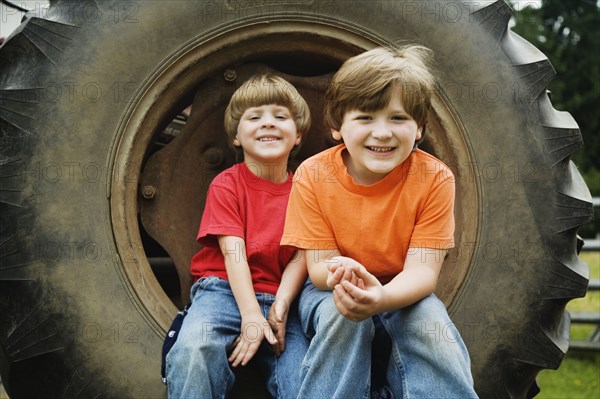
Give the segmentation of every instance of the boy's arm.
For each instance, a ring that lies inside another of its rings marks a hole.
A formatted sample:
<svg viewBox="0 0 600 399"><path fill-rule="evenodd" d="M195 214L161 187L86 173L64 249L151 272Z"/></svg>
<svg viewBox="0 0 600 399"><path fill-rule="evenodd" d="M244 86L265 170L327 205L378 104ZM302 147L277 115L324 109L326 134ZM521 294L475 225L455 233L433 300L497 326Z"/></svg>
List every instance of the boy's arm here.
<svg viewBox="0 0 600 399"><path fill-rule="evenodd" d="M277 339L277 343L273 347L276 355L279 356L285 349L285 338L287 319L291 304L297 296L307 278L307 270L304 251L299 250L284 270L280 284L277 292L275 301L272 306L269 313L268 318L269 323Z"/></svg>
<svg viewBox="0 0 600 399"><path fill-rule="evenodd" d="M309 276L313 285L320 290L332 290L335 284L331 284L330 272L330 268L339 262L335 258L341 255L339 249L317 250L304 249L303 251L306 258L306 263Z"/></svg>
<svg viewBox="0 0 600 399"><path fill-rule="evenodd" d="M434 249L428 248L411 248L408 252L405 262L403 271L388 283L384 287L384 311L397 309L407 307L432 294L435 290L443 262L446 256L447 250Z"/></svg>
<svg viewBox="0 0 600 399"><path fill-rule="evenodd" d="M342 281L334 287L334 299L338 311L351 320L360 321L379 313L409 306L424 298L434 292L445 255L447 251L427 248L411 248L407 255L403 271L386 284L382 286L374 275L370 274L360 263L348 258L341 258L345 270L352 270L364 284L364 290L346 280Z"/></svg>
<svg viewBox="0 0 600 399"><path fill-rule="evenodd" d="M297 296L299 292L306 280L307 276L307 268L304 251L298 250L283 272L281 281L276 296L276 300L280 300L291 304Z"/></svg>
<svg viewBox="0 0 600 399"><path fill-rule="evenodd" d="M254 290L250 270L246 258L245 240L236 236L218 236L218 242L225 259L225 265L229 282L241 316L242 322L240 337L236 341L229 359L233 367L240 365L246 365L259 348L264 337L273 345L277 342L269 326L260 309Z"/></svg>

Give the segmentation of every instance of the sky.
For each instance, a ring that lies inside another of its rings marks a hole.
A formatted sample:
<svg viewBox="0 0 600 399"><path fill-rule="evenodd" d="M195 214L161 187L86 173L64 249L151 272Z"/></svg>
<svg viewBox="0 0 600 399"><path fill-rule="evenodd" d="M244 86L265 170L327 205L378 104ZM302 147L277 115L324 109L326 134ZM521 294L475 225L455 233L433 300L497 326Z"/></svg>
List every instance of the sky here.
<svg viewBox="0 0 600 399"><path fill-rule="evenodd" d="M519 10L527 6L539 8L541 4L541 0L512 0L513 6L515 9Z"/></svg>
<svg viewBox="0 0 600 399"><path fill-rule="evenodd" d="M0 3L0 36L7 37L19 26L21 19L24 13ZM49 1L38 1L11 0L11 2L27 9L38 9L47 7Z"/></svg>

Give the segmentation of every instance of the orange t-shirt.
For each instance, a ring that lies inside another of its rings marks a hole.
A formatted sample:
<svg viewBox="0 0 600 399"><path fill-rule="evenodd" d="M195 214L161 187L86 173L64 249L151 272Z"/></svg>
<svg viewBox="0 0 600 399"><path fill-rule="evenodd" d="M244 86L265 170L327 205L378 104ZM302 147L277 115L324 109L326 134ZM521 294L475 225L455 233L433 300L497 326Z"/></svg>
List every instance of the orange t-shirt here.
<svg viewBox="0 0 600 399"><path fill-rule="evenodd" d="M410 154L406 160L377 183L367 186L356 184L341 159L346 147L342 144L326 150L304 161L296 170L287 210L285 226L281 244L303 249L339 250L342 255L353 258L363 265L384 284L402 271L409 248L447 249L454 246L454 204L455 190L454 177L449 168L433 156L418 149Z"/></svg>

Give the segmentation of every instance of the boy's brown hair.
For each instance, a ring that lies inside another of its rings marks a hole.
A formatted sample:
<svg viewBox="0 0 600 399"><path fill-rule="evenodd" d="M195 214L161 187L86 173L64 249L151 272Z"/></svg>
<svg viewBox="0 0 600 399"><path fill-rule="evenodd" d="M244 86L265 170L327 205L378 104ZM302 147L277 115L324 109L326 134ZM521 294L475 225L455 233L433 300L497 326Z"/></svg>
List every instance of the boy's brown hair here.
<svg viewBox="0 0 600 399"><path fill-rule="evenodd" d="M414 45L408 45L397 48L387 47L379 47L362 53L347 60L335 74L326 94L326 103L324 113L324 123L328 128L339 130L345 114L350 111L357 110L368 112L383 109L389 102L393 87L400 87L402 103L406 111L416 122L419 127L425 127L429 110L431 106L431 95L435 89L436 81L430 69L433 52L424 46Z"/></svg>
<svg viewBox="0 0 600 399"><path fill-rule="evenodd" d="M251 77L238 88L234 93L225 111L224 126L229 139L230 145L236 137L238 125L243 114L248 108L271 104L275 104L287 107L291 113L296 125L297 131L301 136L307 133L310 127L311 121L309 108L306 102L293 85L281 77L271 74L259 74Z"/></svg>

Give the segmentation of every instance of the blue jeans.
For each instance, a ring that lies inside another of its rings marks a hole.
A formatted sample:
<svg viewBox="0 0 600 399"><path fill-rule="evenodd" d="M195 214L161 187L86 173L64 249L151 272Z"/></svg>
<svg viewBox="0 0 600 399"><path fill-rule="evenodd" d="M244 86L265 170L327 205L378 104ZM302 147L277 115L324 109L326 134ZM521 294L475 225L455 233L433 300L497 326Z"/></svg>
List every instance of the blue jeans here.
<svg viewBox="0 0 600 399"><path fill-rule="evenodd" d="M391 352L387 368L387 384L396 399L405 398L476 398L470 367L470 361L466 347L454 325L450 320L444 305L435 295L428 296L410 307L380 314L361 322L354 322L341 315L336 309L331 291L321 291L307 281L299 299L299 315L305 334L312 340L302 366L302 383L299 398L369 398L371 379L371 354L377 329L384 329L391 340Z"/></svg>
<svg viewBox="0 0 600 399"><path fill-rule="evenodd" d="M234 340L240 335L241 317L228 281L213 277L201 278L191 289L192 304L184 320L177 340L166 357L166 369L169 398L225 398L233 387L235 376L228 363L228 352ZM286 332L286 347L280 357L276 357L268 342L264 341L250 364L260 367L267 376L267 389L274 398L296 398L300 384L299 367L308 347L308 342L303 333L299 322L296 308L292 307L289 313ZM271 294L257 293L256 297L266 318L275 298Z"/></svg>

